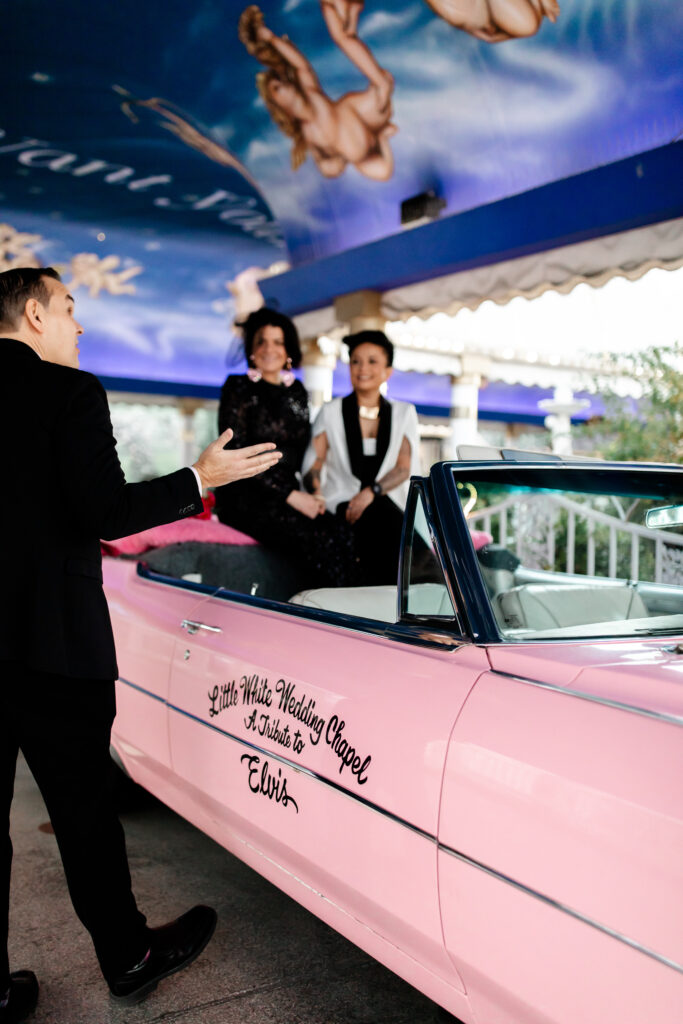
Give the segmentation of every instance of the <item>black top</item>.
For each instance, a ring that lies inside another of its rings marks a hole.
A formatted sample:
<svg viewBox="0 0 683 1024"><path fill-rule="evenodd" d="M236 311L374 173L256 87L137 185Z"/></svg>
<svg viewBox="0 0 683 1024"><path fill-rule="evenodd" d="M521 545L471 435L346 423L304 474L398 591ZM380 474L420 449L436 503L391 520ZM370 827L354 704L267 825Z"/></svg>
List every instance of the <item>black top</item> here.
<svg viewBox="0 0 683 1024"><path fill-rule="evenodd" d="M391 403L380 395L376 454L371 456L365 455L363 449L363 441L359 418L359 408L356 394L353 392L342 399L342 412L351 471L361 481L361 488L371 485L376 479L389 447L391 432L392 410Z"/></svg>
<svg viewBox="0 0 683 1024"><path fill-rule="evenodd" d="M0 592L0 660L14 660L38 670L70 676L114 679L117 672L112 632L103 587L99 538L112 539L201 512L202 506L194 474L187 468L149 482L127 484L118 460L105 391L97 378L87 372L41 360L27 344L14 339L0 339L0 431L3 441L4 500L0 505L3 583Z"/></svg>
<svg viewBox="0 0 683 1024"><path fill-rule="evenodd" d="M300 469L310 437L310 424L307 391L297 379L289 387L271 384L264 380L253 382L245 375L230 375L223 386L219 406L219 429L221 433L230 426L235 433L227 448L239 448L263 442L274 442L283 455L279 463L260 476L241 481L216 489L217 504L241 509L269 506L274 510L284 502L291 491L300 488L296 475Z"/></svg>

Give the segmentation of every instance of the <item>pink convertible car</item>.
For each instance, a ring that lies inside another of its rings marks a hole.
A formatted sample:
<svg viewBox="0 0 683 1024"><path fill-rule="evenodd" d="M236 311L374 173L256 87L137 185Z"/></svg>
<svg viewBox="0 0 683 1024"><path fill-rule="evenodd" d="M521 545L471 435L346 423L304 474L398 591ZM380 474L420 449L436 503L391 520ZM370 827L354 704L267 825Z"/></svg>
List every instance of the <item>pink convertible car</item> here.
<svg viewBox="0 0 683 1024"><path fill-rule="evenodd" d="M435 465L428 478L412 480L396 588L309 590L293 566L268 560L261 549L183 543L152 552L145 563L106 558L104 572L121 668L114 739L115 754L132 777L295 899L467 1024L680 1024L683 1019L683 470L672 467L525 459L505 451L497 457ZM488 533L490 542L475 550L472 531Z"/></svg>

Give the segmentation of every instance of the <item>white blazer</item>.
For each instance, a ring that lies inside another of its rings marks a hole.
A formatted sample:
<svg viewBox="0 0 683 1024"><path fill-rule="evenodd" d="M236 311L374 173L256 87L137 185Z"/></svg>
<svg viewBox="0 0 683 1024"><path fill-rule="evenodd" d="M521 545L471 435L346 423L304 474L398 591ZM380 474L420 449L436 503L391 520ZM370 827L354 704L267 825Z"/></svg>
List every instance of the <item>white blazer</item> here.
<svg viewBox="0 0 683 1024"><path fill-rule="evenodd" d="M342 398L335 398L321 408L313 424L312 438L326 432L329 448L321 476L321 487L328 511L335 512L339 504L349 500L360 490L361 482L351 471L347 442L342 413ZM417 412L415 406L410 403L392 400L391 431L389 445L377 475L378 480L395 466L404 435L408 440L411 448L411 475L421 475L420 447ZM401 510L405 508L409 488L409 479L390 491L388 495ZM315 460L315 452L311 443L306 453L302 467L304 475Z"/></svg>

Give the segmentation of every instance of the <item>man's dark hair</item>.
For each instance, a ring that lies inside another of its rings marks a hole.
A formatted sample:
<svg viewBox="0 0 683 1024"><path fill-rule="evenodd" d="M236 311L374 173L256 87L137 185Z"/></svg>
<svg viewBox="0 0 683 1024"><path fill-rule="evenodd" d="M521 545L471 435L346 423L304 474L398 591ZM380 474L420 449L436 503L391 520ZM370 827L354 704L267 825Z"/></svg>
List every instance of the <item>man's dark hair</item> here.
<svg viewBox="0 0 683 1024"><path fill-rule="evenodd" d="M245 355L248 362L252 354L255 340L260 330L267 325L282 328L285 347L287 354L291 360L293 368L297 368L301 365L302 356L297 329L291 319L285 315L269 308L264 307L248 315L246 320L236 325L243 329Z"/></svg>
<svg viewBox="0 0 683 1024"><path fill-rule="evenodd" d="M346 336L343 340L348 347L350 356L359 345L366 343L377 345L383 349L387 356L387 365L392 367L394 355L394 347L392 343L382 331L366 329Z"/></svg>
<svg viewBox="0 0 683 1024"><path fill-rule="evenodd" d="M49 302L50 294L44 278L51 278L60 282L60 275L51 267L45 268L16 268L0 273L0 327L16 329L18 325L28 300L34 298L46 306Z"/></svg>

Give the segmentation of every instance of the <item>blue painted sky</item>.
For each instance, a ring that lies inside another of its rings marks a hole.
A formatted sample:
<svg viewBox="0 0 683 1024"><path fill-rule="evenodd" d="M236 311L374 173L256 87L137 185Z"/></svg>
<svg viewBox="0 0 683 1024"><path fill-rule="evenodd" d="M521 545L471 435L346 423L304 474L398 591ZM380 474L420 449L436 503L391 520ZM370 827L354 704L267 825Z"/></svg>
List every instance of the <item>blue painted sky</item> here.
<svg viewBox="0 0 683 1024"><path fill-rule="evenodd" d="M229 326L235 309L225 283L248 265L267 266L284 257L300 264L398 231L400 200L432 187L446 198L448 215L667 143L681 133L683 104L683 5L677 0L561 0L558 23L544 22L536 36L490 45L448 25L422 0L389 4L367 0L358 33L395 80L393 120L399 130L391 142L396 169L388 182L368 181L352 166L335 180L324 179L309 156L298 172L290 169L290 142L274 125L254 86L258 65L237 38L237 22L245 4L207 0L119 0L113 6L66 0L46 6L41 0L5 0L0 55L0 222L43 238L33 249L41 262L68 265L78 252L118 257L117 272L137 266L133 294L77 293L78 306L89 330L83 365L105 375L219 383L236 350ZM364 86L362 76L330 39L317 0L277 0L261 4L267 24L278 34L287 33L306 55L332 99Z"/></svg>

